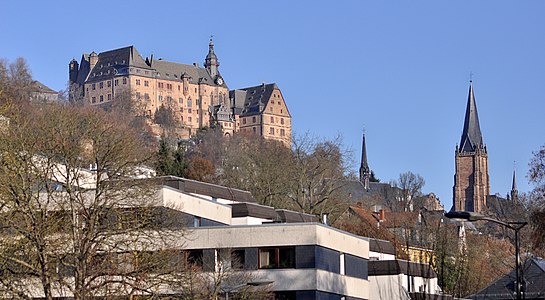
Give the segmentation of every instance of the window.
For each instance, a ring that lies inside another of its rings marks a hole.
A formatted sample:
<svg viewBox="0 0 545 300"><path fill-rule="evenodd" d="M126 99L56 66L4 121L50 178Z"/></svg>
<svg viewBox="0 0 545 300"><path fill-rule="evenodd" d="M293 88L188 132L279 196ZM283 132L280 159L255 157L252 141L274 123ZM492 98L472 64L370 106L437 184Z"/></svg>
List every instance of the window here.
<svg viewBox="0 0 545 300"><path fill-rule="evenodd" d="M140 100L141 99L141 95L140 92L136 92L136 99Z"/></svg>
<svg viewBox="0 0 545 300"><path fill-rule="evenodd" d="M273 127L270 127L270 133L269 131L270 135L274 135L275 132Z"/></svg>
<svg viewBox="0 0 545 300"><path fill-rule="evenodd" d="M123 79L123 84L127 84L127 79L125 76Z"/></svg>
<svg viewBox="0 0 545 300"><path fill-rule="evenodd" d="M192 109L190 108L188 108L187 111L188 113L192 113Z"/></svg>
<svg viewBox="0 0 545 300"><path fill-rule="evenodd" d="M274 118L272 115L270 118L270 122L273 123L274 123Z"/></svg>
<svg viewBox="0 0 545 300"><path fill-rule="evenodd" d="M163 101L163 96L162 95L158 95L158 101L161 101L159 102Z"/></svg>
<svg viewBox="0 0 545 300"><path fill-rule="evenodd" d="M188 122L191 123L192 121L192 117L188 117Z"/></svg>
<svg viewBox="0 0 545 300"><path fill-rule="evenodd" d="M275 248L259 248L258 263L259 269L274 269L291 268L295 268L295 247L279 247Z"/></svg>
<svg viewBox="0 0 545 300"><path fill-rule="evenodd" d="M201 250L190 250L185 252L186 261L188 265L189 266L193 266L202 267L203 265L203 251Z"/></svg>
<svg viewBox="0 0 545 300"><path fill-rule="evenodd" d="M179 98L179 104L183 104L183 98Z"/></svg>
<svg viewBox="0 0 545 300"><path fill-rule="evenodd" d="M145 93L144 95L144 99L148 101L150 100L150 97L148 93Z"/></svg>
<svg viewBox="0 0 545 300"><path fill-rule="evenodd" d="M144 86L147 87L149 86L149 81L145 80L144 82Z"/></svg>
<svg viewBox="0 0 545 300"><path fill-rule="evenodd" d="M253 133L257 133L257 131L256 127L252 127L253 131Z"/></svg>
<svg viewBox="0 0 545 300"><path fill-rule="evenodd" d="M94 82L92 85L92 90L96 90L96 85Z"/></svg>
<svg viewBox="0 0 545 300"><path fill-rule="evenodd" d="M114 82L114 85L117 86L118 86L118 82L120 82L116 79Z"/></svg>
<svg viewBox="0 0 545 300"><path fill-rule="evenodd" d="M280 129L280 134L282 137L285 136L285 130L284 129Z"/></svg>
<svg viewBox="0 0 545 300"><path fill-rule="evenodd" d="M140 79L136 79L136 85L140 85L141 83Z"/></svg>
<svg viewBox="0 0 545 300"><path fill-rule="evenodd" d="M284 122L284 118L281 118L280 122L283 126Z"/></svg>
<svg viewBox="0 0 545 300"><path fill-rule="evenodd" d="M99 88L102 89L103 87L103 82L100 82L99 84Z"/></svg>
<svg viewBox="0 0 545 300"><path fill-rule="evenodd" d="M167 89L172 90L172 84L167 84Z"/></svg>
<svg viewBox="0 0 545 300"><path fill-rule="evenodd" d="M111 87L111 81L107 81L107 87Z"/></svg>
<svg viewBox="0 0 545 300"><path fill-rule="evenodd" d="M100 95L100 102L103 102L104 100L104 99L103 95Z"/></svg>
<svg viewBox="0 0 545 300"><path fill-rule="evenodd" d="M187 103L187 107L192 107L192 102L191 98L188 98Z"/></svg>
<svg viewBox="0 0 545 300"><path fill-rule="evenodd" d="M107 94L107 100L110 101L112 100L112 94L108 93L110 94Z"/></svg>
<svg viewBox="0 0 545 300"><path fill-rule="evenodd" d="M195 216L194 218L193 227L200 227L202 223L202 219L201 217L197 217Z"/></svg>
<svg viewBox="0 0 545 300"><path fill-rule="evenodd" d="M178 91L182 90L181 89L180 85L178 85Z"/></svg>
<svg viewBox="0 0 545 300"><path fill-rule="evenodd" d="M242 121L243 124L246 124L246 118L243 118Z"/></svg>
<svg viewBox="0 0 545 300"><path fill-rule="evenodd" d="M252 122L255 123L256 123L256 117L254 117L256 116L252 117Z"/></svg>
<svg viewBox="0 0 545 300"><path fill-rule="evenodd" d="M93 96L92 99L91 103L92 101L92 103L96 103L96 97Z"/></svg>
<svg viewBox="0 0 545 300"><path fill-rule="evenodd" d="M239 270L244 269L245 259L245 251L246 250L242 249L231 250L231 268L234 269Z"/></svg>

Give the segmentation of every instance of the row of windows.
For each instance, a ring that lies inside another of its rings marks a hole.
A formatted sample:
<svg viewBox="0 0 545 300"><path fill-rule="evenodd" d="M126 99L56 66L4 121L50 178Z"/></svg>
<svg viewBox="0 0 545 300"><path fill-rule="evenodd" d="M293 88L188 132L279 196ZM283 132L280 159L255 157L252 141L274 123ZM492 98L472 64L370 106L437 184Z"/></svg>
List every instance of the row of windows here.
<svg viewBox="0 0 545 300"><path fill-rule="evenodd" d="M103 89L104 87L104 82L99 82L98 87L99 85L99 89ZM106 81L106 87L111 87L111 81L110 80ZM96 83L92 83L91 88L93 89L91 90L96 90ZM123 85L124 84L127 84L127 79L125 76L122 80ZM118 86L119 82L119 80L117 79L114 80L114 85L117 86Z"/></svg>
<svg viewBox="0 0 545 300"><path fill-rule="evenodd" d="M276 129L276 133L278 134L279 132L281 137L285 136L285 129L279 129L281 130ZM269 134L271 135L275 135L275 128L271 127L270 126Z"/></svg>
<svg viewBox="0 0 545 300"><path fill-rule="evenodd" d="M250 119L248 118L242 118L242 124L247 124L247 119ZM253 115L252 119L252 123L256 123L257 120L255 115L254 117ZM272 115L270 118L270 122L273 123L275 123L275 119ZM285 123L284 118L280 118L280 124L284 125Z"/></svg>
<svg viewBox="0 0 545 300"><path fill-rule="evenodd" d="M104 101L104 95L100 95L98 99L99 99L99 103L105 102ZM91 103L97 103L97 97L93 96L91 99ZM107 94L107 101L111 101L112 99L112 94L108 93L110 94Z"/></svg>
<svg viewBox="0 0 545 300"><path fill-rule="evenodd" d="M144 85L145 87L149 87L149 82L148 80L144 80ZM136 83L137 86L141 85L141 81L140 79L136 79L135 83Z"/></svg>

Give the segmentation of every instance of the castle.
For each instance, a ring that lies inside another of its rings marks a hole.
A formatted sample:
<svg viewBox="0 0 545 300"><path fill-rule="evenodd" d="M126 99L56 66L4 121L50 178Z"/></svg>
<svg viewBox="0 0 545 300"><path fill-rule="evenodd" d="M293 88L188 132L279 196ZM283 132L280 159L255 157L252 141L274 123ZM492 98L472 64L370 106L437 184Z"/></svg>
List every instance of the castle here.
<svg viewBox="0 0 545 300"><path fill-rule="evenodd" d="M264 84L230 91L219 71L219 61L215 53L213 40L210 39L209 50L202 67L197 64L182 64L149 57L143 58L133 45L100 53L83 54L79 64L74 58L69 65L70 99L81 99L87 104L95 106L111 104L121 97L128 97L137 103L140 111L152 120L159 109L164 108L171 109L176 120L181 125L182 137L191 137L199 128L219 126L226 136L237 132L260 135L265 138L280 141L287 146L291 146L291 116L280 90L276 84Z"/></svg>

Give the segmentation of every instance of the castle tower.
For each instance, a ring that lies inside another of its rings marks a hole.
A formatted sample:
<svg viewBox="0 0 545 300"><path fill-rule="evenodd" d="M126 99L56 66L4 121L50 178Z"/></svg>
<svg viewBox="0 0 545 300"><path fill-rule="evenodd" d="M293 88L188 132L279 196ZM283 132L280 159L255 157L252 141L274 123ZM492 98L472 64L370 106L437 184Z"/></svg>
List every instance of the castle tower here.
<svg viewBox="0 0 545 300"><path fill-rule="evenodd" d="M365 189L367 190L369 189L369 185L370 175L371 177L370 169L368 165L366 151L366 146L365 133L363 133L362 144L362 150L361 163L359 171L359 178Z"/></svg>
<svg viewBox="0 0 545 300"><path fill-rule="evenodd" d="M488 169L488 158L487 149L484 144L480 128L476 104L471 80L465 117L464 126L461 138L460 144L456 146L455 157L455 171L453 193L453 203L455 211L465 211L482 212L486 207L486 198L489 194L490 188Z"/></svg>
<svg viewBox="0 0 545 300"><path fill-rule="evenodd" d="M215 53L214 52L214 46L212 38L210 38L209 47L209 51L205 59L205 67L208 71L211 77L215 80L216 80L216 78L219 74L218 68L219 66L219 62L217 57Z"/></svg>
<svg viewBox="0 0 545 300"><path fill-rule="evenodd" d="M518 192L516 182L516 170L513 171L512 188L510 193L510 197L512 201L518 201Z"/></svg>
<svg viewBox="0 0 545 300"><path fill-rule="evenodd" d="M72 59L69 64L69 80L70 84L76 83L78 75L79 70L79 66L77 61L74 59Z"/></svg>

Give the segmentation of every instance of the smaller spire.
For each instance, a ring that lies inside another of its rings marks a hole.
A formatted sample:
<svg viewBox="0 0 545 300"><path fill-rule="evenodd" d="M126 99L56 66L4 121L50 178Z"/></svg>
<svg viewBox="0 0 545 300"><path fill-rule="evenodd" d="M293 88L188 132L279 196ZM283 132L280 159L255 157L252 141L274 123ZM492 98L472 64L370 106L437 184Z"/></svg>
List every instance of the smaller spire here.
<svg viewBox="0 0 545 300"><path fill-rule="evenodd" d="M204 67L207 69L212 79L215 79L219 74L218 68L220 64L219 63L218 59L214 51L214 49L213 36L210 37L209 46L209 51L205 59Z"/></svg>
<svg viewBox="0 0 545 300"><path fill-rule="evenodd" d="M359 169L360 177L360 182L363 184L365 189L369 189L369 184L370 174L371 176L370 170L367 159L366 146L365 130L363 131L362 142L362 152L360 170Z"/></svg>
<svg viewBox="0 0 545 300"><path fill-rule="evenodd" d="M518 193L516 181L516 166L515 166L513 171L512 186L511 193L510 191L511 200L515 201L518 200Z"/></svg>

